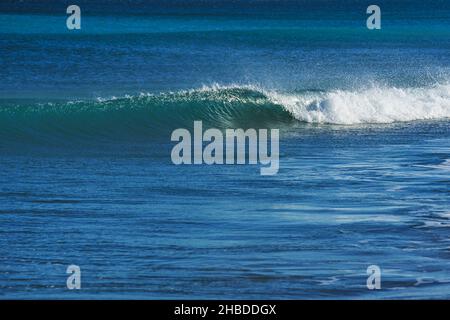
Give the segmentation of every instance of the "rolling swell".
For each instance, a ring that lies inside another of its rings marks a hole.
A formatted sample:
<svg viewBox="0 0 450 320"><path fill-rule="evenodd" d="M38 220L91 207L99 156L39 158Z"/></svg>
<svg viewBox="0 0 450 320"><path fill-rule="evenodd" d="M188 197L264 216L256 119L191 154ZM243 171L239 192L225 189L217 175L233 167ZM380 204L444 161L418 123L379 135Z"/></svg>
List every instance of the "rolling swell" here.
<svg viewBox="0 0 450 320"><path fill-rule="evenodd" d="M274 103L265 95L259 91L243 87L233 87L231 88L207 88L196 90L154 95L150 94L143 94L136 96L129 96L121 98L99 99L95 101L85 101L8 106L0 107L0 136L4 139L27 141L63 138L94 139L112 138L117 139L159 137L167 138L171 131L177 128L191 128L195 120L202 120L205 126L221 128L257 128L270 127L294 121L293 117L279 105Z"/></svg>
<svg viewBox="0 0 450 320"><path fill-rule="evenodd" d="M84 101L6 106L0 106L0 136L3 140L28 142L70 138L86 140L143 138L156 137L166 137L176 128L191 128L195 120L203 120L204 126L220 128L265 128L287 126L298 122L347 125L371 123L387 123L420 120L436 120L450 118L450 84L437 84L427 88L418 88L372 87L364 90L346 91L341 90L327 91L307 91L291 94L268 91L249 86L207 87L201 89L158 94L148 94L90 101Z"/></svg>

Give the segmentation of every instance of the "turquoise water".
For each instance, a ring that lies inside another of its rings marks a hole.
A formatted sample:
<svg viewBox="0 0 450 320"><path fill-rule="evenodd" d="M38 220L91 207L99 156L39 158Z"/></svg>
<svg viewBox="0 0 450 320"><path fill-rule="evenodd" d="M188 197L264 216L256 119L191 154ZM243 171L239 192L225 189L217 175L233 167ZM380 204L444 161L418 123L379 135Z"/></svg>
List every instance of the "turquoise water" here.
<svg viewBox="0 0 450 320"><path fill-rule="evenodd" d="M291 1L282 3L253 1L124 2L91 4L80 1L82 30L70 31L66 29L66 2L1 1L0 10L0 298L141 298L312 299L449 298L450 286L450 81L450 2L378 1L382 11L382 30L370 31L366 28L366 1ZM195 120L202 120L204 128L280 128L280 170L276 176L261 176L257 165L172 165L170 133L176 128L191 128ZM66 268L73 263L82 269L82 290L66 289ZM374 264L382 269L382 290L367 290L367 267Z"/></svg>

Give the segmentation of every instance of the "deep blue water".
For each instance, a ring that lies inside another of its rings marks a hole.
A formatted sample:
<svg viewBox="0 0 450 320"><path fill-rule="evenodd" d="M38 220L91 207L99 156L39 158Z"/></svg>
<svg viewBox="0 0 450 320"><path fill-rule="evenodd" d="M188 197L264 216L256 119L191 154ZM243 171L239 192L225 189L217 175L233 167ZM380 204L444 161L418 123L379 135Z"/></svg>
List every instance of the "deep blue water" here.
<svg viewBox="0 0 450 320"><path fill-rule="evenodd" d="M450 1L376 1L382 12L382 30L366 29L368 1L160 1L76 2L81 8L81 30L69 31L66 27L66 1L1 1L0 5L0 299L22 298L229 299L309 299L450 298ZM171 131L177 128L191 128L195 120L201 120L207 128L280 128L280 170L275 176L261 176L258 165L174 165L171 161ZM66 289L66 268L73 263L81 267L82 289ZM382 290L367 290L367 267L376 264L382 270Z"/></svg>

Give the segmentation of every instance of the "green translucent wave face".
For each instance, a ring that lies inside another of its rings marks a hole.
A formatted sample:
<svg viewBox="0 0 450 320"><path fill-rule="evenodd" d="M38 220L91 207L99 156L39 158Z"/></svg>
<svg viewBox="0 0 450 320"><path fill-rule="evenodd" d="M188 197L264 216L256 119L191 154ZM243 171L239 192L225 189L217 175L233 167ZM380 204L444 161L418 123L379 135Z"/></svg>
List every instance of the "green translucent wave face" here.
<svg viewBox="0 0 450 320"><path fill-rule="evenodd" d="M33 139L59 136L92 139L108 137L114 138L153 137L166 136L173 130L180 127L185 128L191 128L194 121L200 120L209 127L223 128L264 128L288 123L294 120L291 115L279 105L273 103L262 93L257 90L238 88L228 89L210 89L153 95L145 95L111 99L106 100L17 105L0 107L0 136L4 139Z"/></svg>

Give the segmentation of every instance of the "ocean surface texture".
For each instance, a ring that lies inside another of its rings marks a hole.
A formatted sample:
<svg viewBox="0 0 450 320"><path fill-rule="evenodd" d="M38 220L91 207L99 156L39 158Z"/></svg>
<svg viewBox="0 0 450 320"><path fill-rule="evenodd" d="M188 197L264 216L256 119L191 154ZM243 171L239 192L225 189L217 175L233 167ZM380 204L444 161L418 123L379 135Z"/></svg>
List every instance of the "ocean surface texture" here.
<svg viewBox="0 0 450 320"><path fill-rule="evenodd" d="M93 299L98 298L189 299L327 299L450 298L450 1L323 0L279 1L78 1L0 1L0 299L37 298ZM280 169L276 176L261 176L259 165L174 165L171 160L171 132L177 128L192 128L194 120L203 120L203 128L280 128ZM81 7L81 30L66 29L66 7L72 3ZM368 30L366 8L374 2L381 7L381 30ZM81 290L69 290L66 286L68 265L81 267ZM367 289L367 268L373 264L381 268L381 290Z"/></svg>

